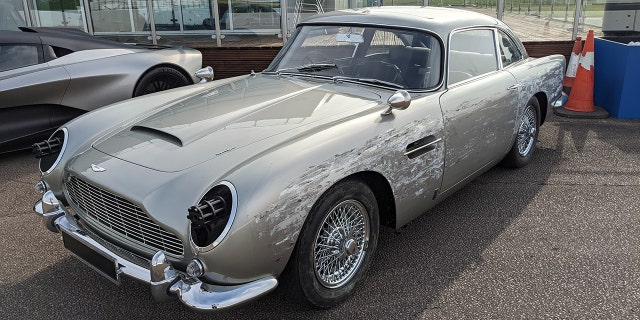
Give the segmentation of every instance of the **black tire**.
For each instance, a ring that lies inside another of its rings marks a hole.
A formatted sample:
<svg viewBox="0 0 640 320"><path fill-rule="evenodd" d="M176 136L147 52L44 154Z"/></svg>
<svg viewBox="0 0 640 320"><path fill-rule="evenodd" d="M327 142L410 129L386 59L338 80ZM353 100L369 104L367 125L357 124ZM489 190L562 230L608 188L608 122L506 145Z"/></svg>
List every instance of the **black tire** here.
<svg viewBox="0 0 640 320"><path fill-rule="evenodd" d="M190 80L181 72L171 67L159 67L145 73L138 82L134 91L133 97L135 97L143 95L161 91L179 87L191 84Z"/></svg>
<svg viewBox="0 0 640 320"><path fill-rule="evenodd" d="M287 292L295 300L309 303L316 307L327 308L335 305L347 299L363 279L373 259L377 244L379 227L379 210L374 194L366 184L359 180L348 180L336 184L322 196L314 206L306 220L291 258L283 276ZM341 221L331 220L332 217L349 218ZM362 228L344 228L349 226L356 227L362 223Z"/></svg>
<svg viewBox="0 0 640 320"><path fill-rule="evenodd" d="M540 123L540 106L536 97L532 97L528 102L519 121L516 137L511 149L501 163L503 167L518 168L523 167L529 163L535 149L535 145L537 141Z"/></svg>

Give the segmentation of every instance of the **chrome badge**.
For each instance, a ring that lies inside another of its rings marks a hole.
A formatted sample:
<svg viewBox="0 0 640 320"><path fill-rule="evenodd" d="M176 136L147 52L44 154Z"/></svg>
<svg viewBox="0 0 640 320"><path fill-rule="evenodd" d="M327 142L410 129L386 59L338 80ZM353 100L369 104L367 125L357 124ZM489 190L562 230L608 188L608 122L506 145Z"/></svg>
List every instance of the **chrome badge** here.
<svg viewBox="0 0 640 320"><path fill-rule="evenodd" d="M95 172L102 172L106 171L106 169L100 166L93 164L91 164L91 169Z"/></svg>

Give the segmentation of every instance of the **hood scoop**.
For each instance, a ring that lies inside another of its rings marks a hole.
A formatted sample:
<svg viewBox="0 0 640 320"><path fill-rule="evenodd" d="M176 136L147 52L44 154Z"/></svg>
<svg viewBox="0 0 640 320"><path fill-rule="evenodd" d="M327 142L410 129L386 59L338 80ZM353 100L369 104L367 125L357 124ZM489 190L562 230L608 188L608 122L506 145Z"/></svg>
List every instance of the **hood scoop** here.
<svg viewBox="0 0 640 320"><path fill-rule="evenodd" d="M139 125L134 125L136 126L131 127L130 131L148 135L152 138L156 138L173 144L181 148L184 144L182 140L176 136L168 132L155 128L148 127Z"/></svg>

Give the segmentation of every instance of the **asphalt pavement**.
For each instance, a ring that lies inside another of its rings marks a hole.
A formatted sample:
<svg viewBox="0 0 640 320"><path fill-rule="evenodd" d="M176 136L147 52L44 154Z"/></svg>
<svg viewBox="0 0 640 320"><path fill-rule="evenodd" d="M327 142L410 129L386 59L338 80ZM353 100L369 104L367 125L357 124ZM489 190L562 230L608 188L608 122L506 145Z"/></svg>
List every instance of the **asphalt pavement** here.
<svg viewBox="0 0 640 320"><path fill-rule="evenodd" d="M0 319L197 319L201 318L244 319L511 319L519 318L640 319L640 121L611 119L591 120L569 119L553 116L542 128L535 154L529 166L518 170L494 168L407 226L398 230L383 229L375 259L366 281L348 301L329 310L315 310L293 303L281 288L263 298L235 309L205 315L193 313L176 301L158 303L153 300L147 285L125 278L120 286L114 285L64 251L59 235L45 230L32 208L39 195L32 188L38 180L37 161L27 152L0 154L0 263Z"/></svg>

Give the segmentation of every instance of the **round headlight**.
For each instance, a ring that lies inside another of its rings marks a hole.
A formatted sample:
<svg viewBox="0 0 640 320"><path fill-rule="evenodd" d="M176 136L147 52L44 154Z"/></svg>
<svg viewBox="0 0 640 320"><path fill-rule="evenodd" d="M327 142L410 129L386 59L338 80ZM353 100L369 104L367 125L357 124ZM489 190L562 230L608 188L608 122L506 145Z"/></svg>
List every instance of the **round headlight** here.
<svg viewBox="0 0 640 320"><path fill-rule="evenodd" d="M32 152L34 153L35 157L40 159L39 166L40 171L44 173L50 172L51 170L55 168L64 153L68 136L67 128L55 131L50 138L39 143L32 144Z"/></svg>
<svg viewBox="0 0 640 320"><path fill-rule="evenodd" d="M235 216L237 198L235 188L229 182L222 182L207 192L201 199L198 204L189 208L187 218L191 221L190 230L190 234L191 242L199 252L211 250L221 242L229 231Z"/></svg>

